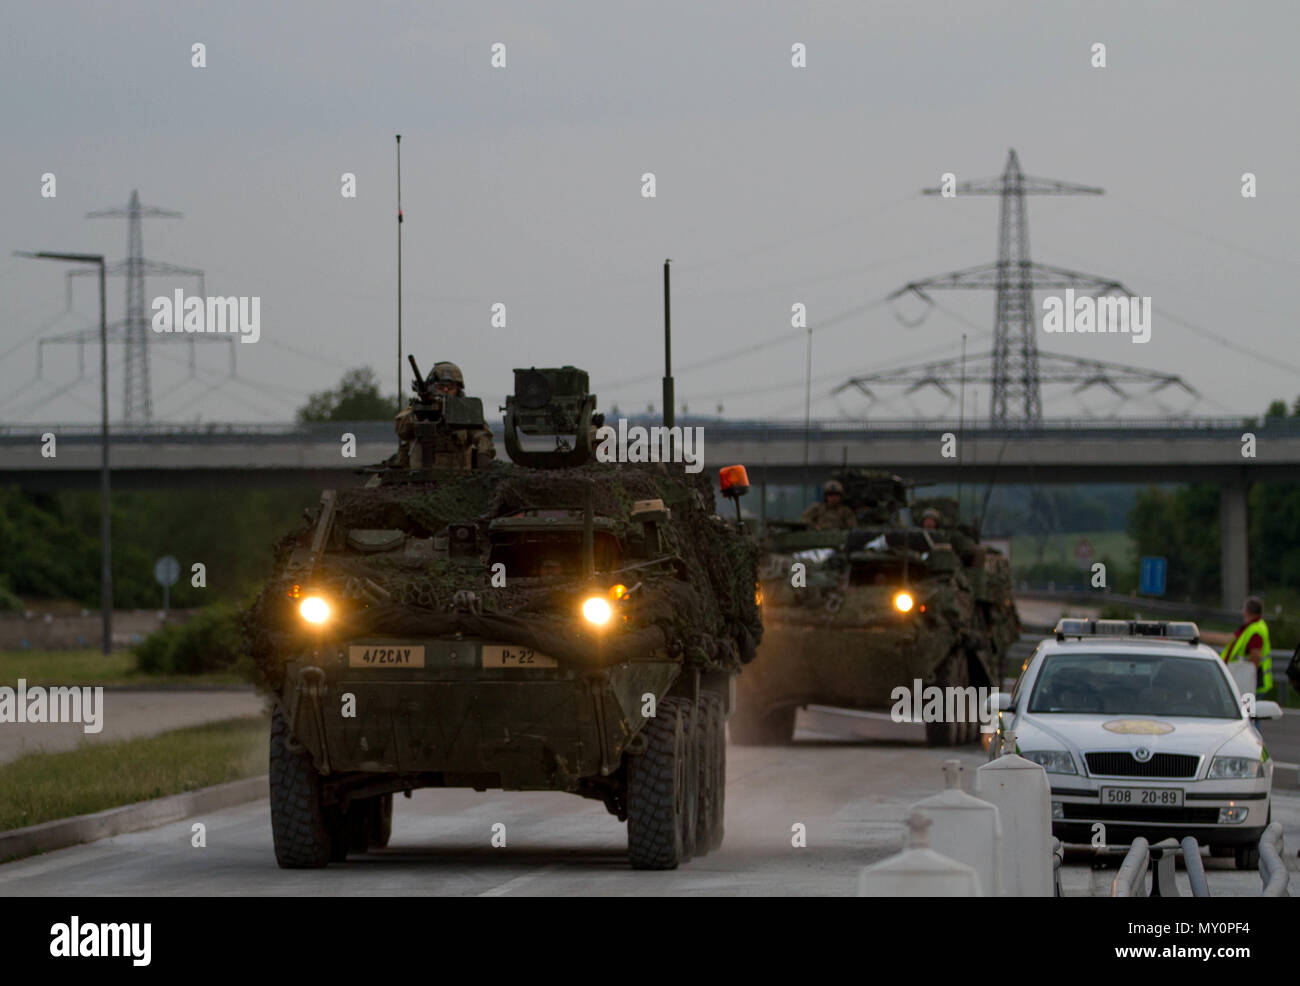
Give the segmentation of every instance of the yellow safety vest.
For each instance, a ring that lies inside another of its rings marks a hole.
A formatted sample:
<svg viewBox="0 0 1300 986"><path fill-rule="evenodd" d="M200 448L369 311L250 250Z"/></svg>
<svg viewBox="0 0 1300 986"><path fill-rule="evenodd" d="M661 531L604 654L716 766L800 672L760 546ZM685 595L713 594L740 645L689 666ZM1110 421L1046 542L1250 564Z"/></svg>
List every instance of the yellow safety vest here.
<svg viewBox="0 0 1300 986"><path fill-rule="evenodd" d="M1239 661L1245 652L1250 639L1253 635L1258 634L1262 642L1261 659L1259 667L1263 677L1261 692L1268 692L1273 686L1270 639L1267 626L1262 618L1247 625L1231 644L1224 647L1221 657L1226 662Z"/></svg>

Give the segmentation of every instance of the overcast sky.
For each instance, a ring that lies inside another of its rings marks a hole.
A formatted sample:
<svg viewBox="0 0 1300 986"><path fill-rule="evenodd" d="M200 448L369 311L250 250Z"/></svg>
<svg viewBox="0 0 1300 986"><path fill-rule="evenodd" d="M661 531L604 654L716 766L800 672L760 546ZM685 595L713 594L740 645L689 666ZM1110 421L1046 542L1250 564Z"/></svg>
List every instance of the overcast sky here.
<svg viewBox="0 0 1300 986"><path fill-rule="evenodd" d="M1104 187L1105 196L1028 199L1033 259L1117 279L1154 304L1152 338L1038 335L1040 349L1179 374L1202 396L1146 398L1045 391L1046 416L1259 413L1270 398L1300 395L1300 353L1292 311L1300 262L1296 95L1300 7L1294 3L686 2L622 3L8 3L0 17L0 422L88 421L96 415L98 350L88 346L80 383L76 347L48 346L38 381L36 337L93 324L98 315L92 280L80 280L66 316L62 265L12 258L13 249L126 252L126 221L83 218L88 210L125 205L131 190L185 218L145 220L146 257L206 270L208 294L261 297L261 341L236 346L240 381L229 382L226 347L199 347L197 378L187 381L186 347L151 337L155 416L171 420L287 421L308 392L333 385L345 368L370 364L395 389L395 133L402 133L406 347L426 365L453 358L494 417L516 366L573 364L588 368L602 407L641 412L659 401L662 349L661 261L674 258L674 352L679 403L732 417L802 417L805 339L790 323L792 303L806 303L812 326L864 306L813 334L814 415L956 413L947 399L880 390L878 403L829 392L849 376L933 358L989 349L995 304L990 292L947 292L915 328L918 303L867 307L907 281L996 259L998 199L921 197L947 171L961 180L1000 173L1013 146L1026 173ZM122 347L113 347L109 373L114 414L120 404ZM968 414L988 415L988 385L968 387ZM110 320L123 317L124 283L110 284ZM507 328L489 326L492 303L506 304ZM1257 175L1258 198L1241 197L1242 173ZM340 195L342 173L357 175L356 199ZM57 175L57 198L40 196L43 173ZM807 68L791 67L792 44L806 44ZM490 66L492 44L506 45L506 68ZM150 279L146 299L183 283ZM1093 43L1106 44L1106 68L1091 67ZM193 43L206 45L206 68L191 67ZM655 173L657 197L641 196L644 172Z"/></svg>

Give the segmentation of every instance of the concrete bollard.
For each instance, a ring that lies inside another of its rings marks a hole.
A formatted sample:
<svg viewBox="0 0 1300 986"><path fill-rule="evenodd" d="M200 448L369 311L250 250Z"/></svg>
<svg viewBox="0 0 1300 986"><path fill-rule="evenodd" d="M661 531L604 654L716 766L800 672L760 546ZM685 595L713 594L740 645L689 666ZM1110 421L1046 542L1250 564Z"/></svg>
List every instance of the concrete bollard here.
<svg viewBox="0 0 1300 986"><path fill-rule="evenodd" d="M929 833L929 844L937 852L975 870L985 896L1002 896L1002 833L998 810L993 804L970 795L961 790L963 767L961 760L948 760L943 765L945 791L912 804L910 810L924 813L933 823Z"/></svg>
<svg viewBox="0 0 1300 986"><path fill-rule="evenodd" d="M977 769L976 795L997 807L1002 830L1002 889L1005 896L1053 896L1050 785L1045 771L1041 766L1013 753L1007 753Z"/></svg>
<svg viewBox="0 0 1300 986"><path fill-rule="evenodd" d="M879 863L863 868L859 877L859 896L872 897L963 897L982 896L978 875L971 867L941 855L928 847L928 830L932 822L923 813L915 811L908 816L909 848Z"/></svg>

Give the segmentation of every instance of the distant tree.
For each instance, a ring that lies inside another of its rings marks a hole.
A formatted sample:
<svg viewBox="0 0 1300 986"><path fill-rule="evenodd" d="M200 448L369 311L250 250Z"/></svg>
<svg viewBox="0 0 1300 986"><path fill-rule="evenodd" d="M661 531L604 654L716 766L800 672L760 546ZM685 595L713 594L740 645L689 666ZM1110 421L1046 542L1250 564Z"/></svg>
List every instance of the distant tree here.
<svg viewBox="0 0 1300 986"><path fill-rule="evenodd" d="M346 371L335 389L313 393L297 412L297 420L301 423L340 421L383 420L392 419L398 410L396 398L382 396L374 371L367 366Z"/></svg>
<svg viewBox="0 0 1300 986"><path fill-rule="evenodd" d="M1286 418L1288 411L1286 402L1282 400L1273 400L1269 405L1264 415L1266 419L1277 418Z"/></svg>
<svg viewBox="0 0 1300 986"><path fill-rule="evenodd" d="M1167 559L1167 590L1170 598L1215 599L1219 592L1220 578L1219 523L1219 488L1209 484L1193 484L1168 491L1153 486L1141 492L1129 516L1129 531L1139 558L1146 555L1162 556Z"/></svg>

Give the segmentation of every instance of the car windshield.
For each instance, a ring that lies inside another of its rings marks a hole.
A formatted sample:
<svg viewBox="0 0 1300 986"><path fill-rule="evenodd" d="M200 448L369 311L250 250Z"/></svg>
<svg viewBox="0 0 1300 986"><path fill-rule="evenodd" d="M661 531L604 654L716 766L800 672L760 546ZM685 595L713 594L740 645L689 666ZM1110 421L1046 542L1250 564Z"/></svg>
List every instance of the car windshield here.
<svg viewBox="0 0 1300 986"><path fill-rule="evenodd" d="M1095 713L1107 715L1142 715L1187 716L1234 719L1242 718L1226 678L1217 664L1206 660L1157 654L1080 654L1056 654L1045 659L1033 689L1028 710L1033 713Z"/></svg>

